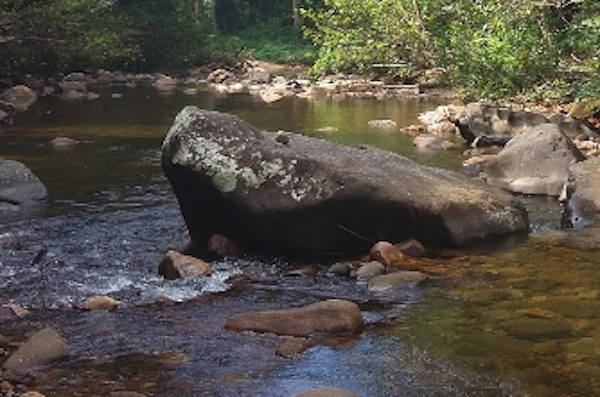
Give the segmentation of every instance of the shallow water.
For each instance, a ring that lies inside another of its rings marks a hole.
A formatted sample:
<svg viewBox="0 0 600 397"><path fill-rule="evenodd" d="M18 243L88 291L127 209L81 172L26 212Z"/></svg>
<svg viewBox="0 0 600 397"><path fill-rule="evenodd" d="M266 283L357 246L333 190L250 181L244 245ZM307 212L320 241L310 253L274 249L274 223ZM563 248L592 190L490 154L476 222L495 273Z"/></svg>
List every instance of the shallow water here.
<svg viewBox="0 0 600 397"><path fill-rule="evenodd" d="M268 258L213 261L216 275L210 279L166 281L157 275L158 262L168 249L180 249L186 241L186 231L174 197L159 167L160 144L176 113L187 104L234 113L262 129L295 131L351 145L368 144L399 152L424 163L459 170L461 158L457 151L428 156L413 152L411 138L396 130L380 132L366 125L373 118L393 118L401 127L417 123L417 114L438 104L427 100L388 101L358 100L312 102L287 98L270 106L244 94L220 98L207 92L191 97L179 93L163 96L148 88L122 89L122 99L111 99L106 91L95 101L68 102L45 97L17 120L17 126L0 130L0 156L25 161L44 182L52 193L46 203L20 211L0 212L0 304L24 307L32 312L23 318L0 314L0 333L18 336L51 324L67 337L73 355L68 360L45 370L39 387L49 396L103 396L111 390L128 389L158 396L290 396L310 387L329 386L348 388L363 396L593 396L600 385L600 261L595 254L600 245L600 231L594 228L572 231L558 231L561 209L553 199L523 198L531 213L533 235L526 241L489 250L441 253L434 261L449 272L386 302L367 293L365 287L350 280L281 278L283 271L301 265ZM344 298L358 302L370 327L357 339L340 344L314 347L295 359L284 359L273 354L283 337L223 331L223 324L232 313L302 305L326 298ZM105 293L123 302L123 308L111 313L82 312L77 309L86 298ZM74 147L55 149L48 142L56 136L68 136L82 142ZM158 297L169 297L174 303L154 304ZM214 296L206 292L227 291ZM327 133L325 127L338 129Z"/></svg>

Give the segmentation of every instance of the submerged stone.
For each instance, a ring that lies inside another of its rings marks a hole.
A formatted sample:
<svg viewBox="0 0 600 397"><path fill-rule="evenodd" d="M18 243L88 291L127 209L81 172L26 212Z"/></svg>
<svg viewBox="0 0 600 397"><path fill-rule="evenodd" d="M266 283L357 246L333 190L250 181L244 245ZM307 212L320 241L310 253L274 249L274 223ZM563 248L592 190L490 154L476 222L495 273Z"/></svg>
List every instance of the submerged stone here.
<svg viewBox="0 0 600 397"><path fill-rule="evenodd" d="M295 397L358 397L358 395L350 391L344 389L323 387L325 388L320 388L308 390L296 395Z"/></svg>
<svg viewBox="0 0 600 397"><path fill-rule="evenodd" d="M567 321L561 318L536 318L526 317L504 322L502 326L506 333L517 338L534 340L543 339L559 338L571 335L573 330Z"/></svg>
<svg viewBox="0 0 600 397"><path fill-rule="evenodd" d="M38 366L47 364L55 360L65 357L69 355L69 348L64 340L57 331L51 328L45 328L35 334L23 345L13 353L3 365L2 368L8 370L27 369Z"/></svg>

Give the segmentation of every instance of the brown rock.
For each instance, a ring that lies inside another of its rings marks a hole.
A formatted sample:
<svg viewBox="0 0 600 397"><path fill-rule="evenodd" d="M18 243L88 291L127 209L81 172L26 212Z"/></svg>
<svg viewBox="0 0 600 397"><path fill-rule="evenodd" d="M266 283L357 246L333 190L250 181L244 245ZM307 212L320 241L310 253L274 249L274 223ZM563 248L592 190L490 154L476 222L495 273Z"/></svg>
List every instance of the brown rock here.
<svg viewBox="0 0 600 397"><path fill-rule="evenodd" d="M408 261L404 254L395 246L388 242L378 242L371 248L370 253L370 257L372 260L377 261L386 266L390 267L403 268L403 265L406 265Z"/></svg>
<svg viewBox="0 0 600 397"><path fill-rule="evenodd" d="M219 234L215 234L210 237L207 243L207 248L208 252L217 254L222 257L231 256L239 256L242 252L240 248L231 240L227 237L223 235Z"/></svg>
<svg viewBox="0 0 600 397"><path fill-rule="evenodd" d="M296 395L295 397L359 397L358 395L350 391L342 389L334 388L318 388L309 390L308 390Z"/></svg>
<svg viewBox="0 0 600 397"><path fill-rule="evenodd" d="M209 265L200 259L190 256L184 255L174 251L168 251L168 252L159 265L159 274L163 275L166 279L173 279L191 277L203 277L212 275L213 271Z"/></svg>
<svg viewBox="0 0 600 397"><path fill-rule="evenodd" d="M84 303L83 308L87 310L115 310L119 307L120 302L108 296L103 295L99 296L95 296L89 299Z"/></svg>
<svg viewBox="0 0 600 397"><path fill-rule="evenodd" d="M116 391L108 394L107 397L146 397L145 395L140 393L128 391Z"/></svg>
<svg viewBox="0 0 600 397"><path fill-rule="evenodd" d="M268 332L277 334L304 337L318 333L347 334L359 334L365 325L359 308L355 303L342 300L333 299L294 309L243 313L232 316L226 323L225 328L236 331L243 331L247 330L259 332Z"/></svg>
<svg viewBox="0 0 600 397"><path fill-rule="evenodd" d="M0 383L0 392L8 392L13 390L14 388L14 386L10 383L7 381L3 381L1 382Z"/></svg>
<svg viewBox="0 0 600 397"><path fill-rule="evenodd" d="M64 340L57 331L51 328L46 328L33 335L30 339L8 358L8 360L3 364L2 368L9 370L20 369L25 369L46 364L57 359L65 357L69 355L69 348Z"/></svg>
<svg viewBox="0 0 600 397"><path fill-rule="evenodd" d="M23 394L21 394L21 397L45 397L45 395L41 393L34 391L30 391L32 392L27 392Z"/></svg>
<svg viewBox="0 0 600 397"><path fill-rule="evenodd" d="M4 348L8 347L8 346L10 342L9 338L5 337L5 336L0 334L0 348Z"/></svg>
<svg viewBox="0 0 600 397"><path fill-rule="evenodd" d="M298 355L302 353L314 345L314 343L307 339L301 338L296 338L292 337L287 339L278 349L276 352L277 355L287 358L291 358Z"/></svg>

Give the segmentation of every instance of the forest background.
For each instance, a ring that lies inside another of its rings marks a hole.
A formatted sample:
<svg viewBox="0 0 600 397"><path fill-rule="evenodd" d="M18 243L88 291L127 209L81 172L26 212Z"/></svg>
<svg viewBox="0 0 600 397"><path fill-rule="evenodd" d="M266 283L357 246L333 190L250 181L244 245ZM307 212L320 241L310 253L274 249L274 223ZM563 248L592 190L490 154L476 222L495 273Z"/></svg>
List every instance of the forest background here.
<svg viewBox="0 0 600 397"><path fill-rule="evenodd" d="M389 71L398 81L410 81L425 70L438 69L443 73L443 82L473 96L502 98L524 93L535 98L566 97L575 100L598 97L600 92L600 2L595 0L224 0L0 0L0 76L29 74L49 76L53 73L103 69L143 72L180 70L212 62L233 63L245 57L282 63L310 65L313 76L325 73L357 71L369 74L373 64L395 64Z"/></svg>

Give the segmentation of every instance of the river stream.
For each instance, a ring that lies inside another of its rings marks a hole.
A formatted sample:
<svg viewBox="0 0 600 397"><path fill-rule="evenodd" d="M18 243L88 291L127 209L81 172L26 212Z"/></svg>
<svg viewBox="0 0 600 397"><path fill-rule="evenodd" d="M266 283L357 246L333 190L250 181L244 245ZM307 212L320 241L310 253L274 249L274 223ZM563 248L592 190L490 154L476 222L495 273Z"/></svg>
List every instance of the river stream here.
<svg viewBox="0 0 600 397"><path fill-rule="evenodd" d="M207 91L191 97L177 91L166 96L150 88L100 90L100 100L70 101L43 97L27 113L19 115L14 126L0 129L0 156L25 162L47 186L51 194L47 202L18 211L0 211L0 333L21 339L44 326L54 326L68 340L72 356L39 372L37 389L49 396L104 396L113 390L133 390L153 396L247 396L288 397L310 388L326 386L345 388L365 397L496 396L596 396L600 387L600 292L600 229L559 230L561 209L554 199L524 197L532 222L532 234L527 240L466 252L445 250L432 259L446 271L400 296L370 297L364 285L348 279L322 277L326 264L289 263L279 258L247 258L210 262L216 272L211 278L167 281L157 274L159 260L170 249L181 249L187 240L186 230L174 196L160 168L160 145L176 113L186 105L233 113L262 129L294 131L350 145L367 144L395 151L426 164L460 171L462 158L459 150L432 154L415 153L411 137L397 130L377 130L366 125L373 118L394 119L400 127L418 123L416 115L439 105L434 100L378 100L310 101L290 98L268 105L244 93L220 98ZM300 306L328 298L348 299L359 303L368 326L358 338L317 346L290 360L274 355L283 337L226 331L222 328L227 318L238 312ZM89 312L78 309L87 298L105 293L123 302L115 312ZM321 270L316 279L282 277L283 272L307 264ZM76 146L55 148L49 142L60 135L80 141ZM16 318L8 308L16 306L30 311L26 316ZM109 96L118 91L120 99Z"/></svg>

